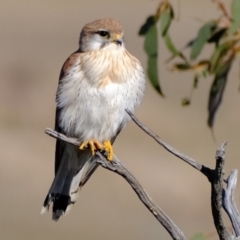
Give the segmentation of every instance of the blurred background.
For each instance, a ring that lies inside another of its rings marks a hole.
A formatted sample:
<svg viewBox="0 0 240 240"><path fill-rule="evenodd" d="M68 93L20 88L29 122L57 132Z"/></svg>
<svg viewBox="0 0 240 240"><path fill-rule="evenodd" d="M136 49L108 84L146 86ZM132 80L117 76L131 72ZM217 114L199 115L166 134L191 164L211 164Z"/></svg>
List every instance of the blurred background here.
<svg viewBox="0 0 240 240"><path fill-rule="evenodd" d="M100 167L81 191L79 198L71 212L57 223L51 221L51 213L40 215L41 206L52 182L54 173L54 162L55 140L44 134L45 127L54 127L55 107L55 95L60 69L66 58L78 48L79 33L84 24L99 18L112 17L121 21L125 30L125 40L127 49L141 61L146 68L146 56L143 49L143 39L137 34L146 17L154 13L159 3L157 0L113 0L70 0L33 1L27 0L10 0L1 2L0 13L0 174L0 239L6 240L89 239L139 239L170 239L168 234L143 205L127 183L120 177ZM199 87L195 92L190 107L181 107L181 99L189 94L191 88L193 73L173 73L168 71L165 61L170 55L161 41L159 49L160 57L159 63L161 83L166 99L161 98L148 83L145 97L141 106L136 112L138 118L167 142L181 151L210 167L215 167L215 150L225 140L229 141L226 153L226 175L234 168L240 169L240 131L239 124L240 120L239 107L240 95L238 91L239 79L239 64L236 60L230 73L222 105L218 111L214 128L217 143L214 142L210 131L206 124L207 116L207 101L212 78L200 80ZM175 222L188 238L199 232L212 235L211 239L216 238L210 207L210 185L204 176L167 152L138 128L134 123L130 123L119 136L115 144L115 153L136 177L154 200ZM173 5L180 16L180 21L174 21L170 29L170 34L177 47L181 48L196 35L202 23L193 18L208 20L215 18L221 14L216 5L209 0L181 0L179 6L177 1L172 0ZM239 203L240 183L236 192L236 202ZM231 0L225 0L226 6L230 8ZM202 55L207 54L209 50L207 46ZM227 226L231 225L225 216Z"/></svg>

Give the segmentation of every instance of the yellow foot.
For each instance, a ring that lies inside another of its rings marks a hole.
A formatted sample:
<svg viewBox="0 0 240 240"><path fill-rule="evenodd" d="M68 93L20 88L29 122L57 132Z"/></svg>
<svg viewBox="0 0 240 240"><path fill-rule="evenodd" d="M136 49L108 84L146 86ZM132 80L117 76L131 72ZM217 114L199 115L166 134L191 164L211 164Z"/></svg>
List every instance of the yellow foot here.
<svg viewBox="0 0 240 240"><path fill-rule="evenodd" d="M83 150L88 147L90 148L92 155L95 155L95 151L100 150L104 150L107 154L107 159L112 162L114 154L113 153L113 149L112 145L110 141L105 141L103 144L103 145L99 142L95 140L87 140L89 141L85 141L80 145L79 149L82 150Z"/></svg>
<svg viewBox="0 0 240 240"><path fill-rule="evenodd" d="M105 141L103 144L103 148L107 153L107 159L110 161L114 160L113 159L114 154L113 153L113 149L112 145L110 141Z"/></svg>
<svg viewBox="0 0 240 240"><path fill-rule="evenodd" d="M95 151L98 150L102 150L103 148L102 144L97 141L93 140L88 140L90 141L85 141L80 145L79 149L82 150L83 150L89 146L89 147L91 151L92 155L95 155Z"/></svg>

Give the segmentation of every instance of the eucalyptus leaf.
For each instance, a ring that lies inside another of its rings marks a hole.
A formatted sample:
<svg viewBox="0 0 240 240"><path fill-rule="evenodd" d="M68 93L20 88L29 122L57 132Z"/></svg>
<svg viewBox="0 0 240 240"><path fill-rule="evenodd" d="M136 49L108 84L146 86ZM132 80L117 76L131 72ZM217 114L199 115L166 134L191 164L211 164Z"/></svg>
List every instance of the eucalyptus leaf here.
<svg viewBox="0 0 240 240"><path fill-rule="evenodd" d="M155 19L153 15L149 16L146 20L146 21L141 27L138 34L141 35L145 35L152 26L155 25Z"/></svg>
<svg viewBox="0 0 240 240"><path fill-rule="evenodd" d="M216 28L216 24L212 22L209 22L207 23L201 27L198 33L198 35L194 42L193 43L191 51L191 55L190 56L191 60L193 60L197 58L201 52L205 44L211 36L213 27L214 28L215 26Z"/></svg>
<svg viewBox="0 0 240 240"><path fill-rule="evenodd" d="M172 54L172 56L167 60L166 61L167 63L174 59L177 55L178 56L184 60L184 62L188 63L187 62L187 61L186 57L183 54L183 53L176 49L176 48L172 41L168 32L167 32L164 37L164 40L165 44L168 49Z"/></svg>
<svg viewBox="0 0 240 240"><path fill-rule="evenodd" d="M161 89L159 82L158 71L158 35L156 25L152 25L148 30L146 34L145 35L144 48L148 56L147 73L150 81L153 86L157 91L160 95L164 96Z"/></svg>
<svg viewBox="0 0 240 240"><path fill-rule="evenodd" d="M231 34L237 32L237 31L240 26L240 0L234 0L232 1L231 10L232 18L233 20L231 25L229 29L229 33Z"/></svg>
<svg viewBox="0 0 240 240"><path fill-rule="evenodd" d="M158 35L156 26L155 24L150 27L145 35L144 48L148 56L153 57L157 57L158 55Z"/></svg>
<svg viewBox="0 0 240 240"><path fill-rule="evenodd" d="M180 53L175 47L170 37L169 33L166 33L164 37L164 40L167 47L170 52L175 56L179 55Z"/></svg>
<svg viewBox="0 0 240 240"><path fill-rule="evenodd" d="M166 8L161 14L160 19L160 23L161 33L163 37L165 36L168 31L168 29L171 23L172 19L171 9L170 8Z"/></svg>
<svg viewBox="0 0 240 240"><path fill-rule="evenodd" d="M230 47L228 42L226 43L224 43L215 48L214 52L210 60L211 65L210 68L210 72L215 72L217 68L220 58L226 54Z"/></svg>
<svg viewBox="0 0 240 240"><path fill-rule="evenodd" d="M159 83L158 72L158 59L155 57L149 57L148 60L147 73L150 81L152 85L155 89L160 95L164 96L164 95L162 91Z"/></svg>
<svg viewBox="0 0 240 240"><path fill-rule="evenodd" d="M208 125L211 129L212 128L214 123L215 115L221 103L226 84L228 78L228 74L232 64L234 57L234 55L233 55L220 67L218 72L217 72L211 87L208 104Z"/></svg>

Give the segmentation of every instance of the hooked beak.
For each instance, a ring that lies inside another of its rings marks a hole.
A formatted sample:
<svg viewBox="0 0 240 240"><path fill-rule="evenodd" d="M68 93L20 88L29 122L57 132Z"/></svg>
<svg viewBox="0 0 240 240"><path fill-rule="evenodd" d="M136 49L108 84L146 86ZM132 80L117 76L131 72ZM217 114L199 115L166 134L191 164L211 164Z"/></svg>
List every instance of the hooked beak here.
<svg viewBox="0 0 240 240"><path fill-rule="evenodd" d="M115 34L113 37L113 38L112 42L116 43L116 44L121 46L123 42L122 37L122 35L120 34Z"/></svg>

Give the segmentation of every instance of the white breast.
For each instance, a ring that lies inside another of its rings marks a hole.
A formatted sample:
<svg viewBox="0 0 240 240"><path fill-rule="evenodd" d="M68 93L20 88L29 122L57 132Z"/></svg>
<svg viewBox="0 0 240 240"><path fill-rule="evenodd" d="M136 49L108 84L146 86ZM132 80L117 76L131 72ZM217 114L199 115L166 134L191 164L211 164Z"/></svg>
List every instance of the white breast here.
<svg viewBox="0 0 240 240"><path fill-rule="evenodd" d="M77 137L82 141L93 139L102 142L110 139L115 136L120 126L124 127L129 119L125 109L134 110L136 106L140 104L145 88L145 79L143 70L138 60L133 57L124 48L119 50L106 50L94 51L87 53L82 53L70 70L69 74L62 80L57 93L57 105L61 108L60 121L60 125L68 135Z"/></svg>

